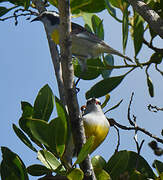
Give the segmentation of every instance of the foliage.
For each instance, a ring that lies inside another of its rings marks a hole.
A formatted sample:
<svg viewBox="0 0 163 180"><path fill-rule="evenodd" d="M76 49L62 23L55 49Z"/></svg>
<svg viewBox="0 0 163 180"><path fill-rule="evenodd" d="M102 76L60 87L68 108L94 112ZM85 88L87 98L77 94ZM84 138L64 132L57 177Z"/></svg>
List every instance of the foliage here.
<svg viewBox="0 0 163 180"><path fill-rule="evenodd" d="M6 147L1 148L3 160L2 160L0 168L1 176L2 180L9 180L13 179L17 180L28 180L28 173L33 176L40 176L55 173L58 175L66 176L70 180L79 179L83 179L84 175L83 171L75 166L83 161L90 151L94 140L93 136L88 139L78 155L77 159L71 167L64 157L70 139L71 129L69 122L69 117L65 108L57 97L54 98L53 92L49 86L45 85L39 92L33 106L28 102L21 102L22 115L19 120L19 127L13 123L13 130L22 142L33 151L37 153L37 157L43 165L37 164L33 164L26 168L23 162L19 156ZM95 60L89 59L87 62L87 72L81 75L81 70L77 58L73 60L75 76L87 80L95 79L101 75L102 79L87 91L85 95L87 99L93 97L101 97L106 96L106 102L102 105L105 106L109 100L109 93L119 86L124 78L130 74L130 72L140 67L146 69L145 74L147 81L147 85L150 97L154 97L154 86L148 71L150 66L154 64L157 71L163 75L163 72L158 69L158 65L162 63L163 55L163 50L153 47L152 43L158 32L154 32L149 25L136 11L132 11L130 4L124 0L113 1L115 0L71 0L70 3L72 14L76 16L82 16L84 20L86 29L97 35L100 39L104 39L104 32L103 21L95 13L100 12L106 9L109 15L111 15L114 19L116 21L122 25L123 47L123 52L125 53L130 32L133 42L135 54L134 64L128 64L124 59L124 65L114 66L114 57L111 55L103 55ZM96 176L97 180L120 179L141 179L139 180L150 178L163 180L163 163L157 160L154 161L154 167L159 175L156 176L146 160L136 152L134 152L125 150L117 152L107 161L100 156L96 156L92 158L92 163ZM27 15L32 15L36 13L35 9L35 5L32 0L0 0L1 5L0 8L0 17L2 17L10 12L14 11L13 16L16 20L15 24L17 24L17 13L19 12L19 8L24 8L24 12L28 12ZM163 18L163 4L161 0L146 0L146 3ZM144 43L155 52L150 54L146 62L139 62L138 56ZM129 68L125 73L118 76L111 77L112 69ZM48 0L45 4L58 7L57 0ZM53 110L54 111L54 102L55 100L57 116L50 120ZM122 19L119 19L116 14L117 9L122 12ZM150 42L147 42L145 39L147 32L150 37ZM111 108L112 109L117 108L121 102L112 108ZM9 4L9 6L4 6L5 2Z"/></svg>

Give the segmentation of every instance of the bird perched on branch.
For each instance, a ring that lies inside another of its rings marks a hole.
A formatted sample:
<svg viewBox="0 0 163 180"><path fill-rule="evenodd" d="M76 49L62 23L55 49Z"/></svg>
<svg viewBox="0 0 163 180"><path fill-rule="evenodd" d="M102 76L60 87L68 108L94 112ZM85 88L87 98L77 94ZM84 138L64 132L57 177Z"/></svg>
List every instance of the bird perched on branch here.
<svg viewBox="0 0 163 180"><path fill-rule="evenodd" d="M98 98L90 98L85 105L81 107L82 114L82 118L85 132L86 138L87 139L92 136L94 136L94 140L90 153L92 153L97 147L101 145L101 144L105 139L109 131L110 127L109 121L108 121L103 112L101 108L101 104ZM71 162L73 156L76 156L76 153L74 145L72 135L67 146L66 150L64 154L64 159L66 159L71 165L70 161Z"/></svg>
<svg viewBox="0 0 163 180"><path fill-rule="evenodd" d="M87 100L86 106L84 106L83 114L82 116L85 132L86 137L87 139L92 136L94 136L94 144L93 144L91 152L92 152L103 142L107 135L109 131L110 127L110 125L108 121L101 108L101 104L98 98L92 98ZM83 105L82 108L83 110Z"/></svg>
<svg viewBox="0 0 163 180"><path fill-rule="evenodd" d="M72 23L71 27L72 27L71 35L72 45L72 54L76 57L77 57L81 66L81 70L84 71L87 69L86 65L86 61L87 59L96 58L99 56L104 53L113 54L117 55L132 62L132 60L128 57L122 54L118 51L112 48L102 40L95 35L95 34L90 32L85 28L75 23ZM60 34L59 33L59 25L60 23L59 14L55 12L50 12L46 11L42 13L37 17L30 22L36 21L40 21L44 23L48 32L55 43L55 44L59 44L59 39Z"/></svg>

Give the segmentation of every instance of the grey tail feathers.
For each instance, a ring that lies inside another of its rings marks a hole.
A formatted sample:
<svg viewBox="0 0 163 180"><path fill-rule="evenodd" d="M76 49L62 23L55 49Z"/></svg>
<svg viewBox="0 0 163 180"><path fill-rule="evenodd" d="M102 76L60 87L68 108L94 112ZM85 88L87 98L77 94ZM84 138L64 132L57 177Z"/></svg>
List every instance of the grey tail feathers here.
<svg viewBox="0 0 163 180"><path fill-rule="evenodd" d="M114 54L119 56L130 61L131 62L133 62L133 60L127 56L126 56L122 54L118 51L114 49L107 45L107 47L105 49L105 53Z"/></svg>

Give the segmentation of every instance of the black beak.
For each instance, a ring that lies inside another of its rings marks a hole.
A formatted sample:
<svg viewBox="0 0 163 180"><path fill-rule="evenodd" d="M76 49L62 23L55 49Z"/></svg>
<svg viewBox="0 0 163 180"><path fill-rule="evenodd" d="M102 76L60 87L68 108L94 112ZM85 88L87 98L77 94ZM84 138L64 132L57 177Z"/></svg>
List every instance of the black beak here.
<svg viewBox="0 0 163 180"><path fill-rule="evenodd" d="M41 18L39 16L37 17L30 21L32 22L37 21L41 21Z"/></svg>

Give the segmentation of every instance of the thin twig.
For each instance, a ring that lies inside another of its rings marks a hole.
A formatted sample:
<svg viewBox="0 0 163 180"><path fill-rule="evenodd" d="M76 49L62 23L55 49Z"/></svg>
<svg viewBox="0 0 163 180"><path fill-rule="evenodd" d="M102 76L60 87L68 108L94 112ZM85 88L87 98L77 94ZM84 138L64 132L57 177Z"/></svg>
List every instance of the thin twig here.
<svg viewBox="0 0 163 180"><path fill-rule="evenodd" d="M133 101L134 91L131 96L128 108L128 116L127 114L129 122L132 126L136 126L135 125L131 119L130 115L131 107L132 99Z"/></svg>
<svg viewBox="0 0 163 180"><path fill-rule="evenodd" d="M148 106L148 110L152 112L154 112L163 111L163 108L160 108L156 106L152 106L150 103Z"/></svg>
<svg viewBox="0 0 163 180"><path fill-rule="evenodd" d="M147 42L143 37L143 43L156 52L161 53L159 54L163 54L163 49L154 47L151 43Z"/></svg>
<svg viewBox="0 0 163 180"><path fill-rule="evenodd" d="M117 153L120 145L120 136L119 129L115 126L113 127L116 129L118 138L117 145L114 153Z"/></svg>
<svg viewBox="0 0 163 180"><path fill-rule="evenodd" d="M163 139L160 138L154 135L148 131L143 128L139 127L140 126L134 127L130 127L122 125L118 123L113 119L109 119L109 122L111 122L112 126L115 125L120 128L124 130L134 130L135 131L136 130L141 132L156 140L158 142L162 143L163 145Z"/></svg>

